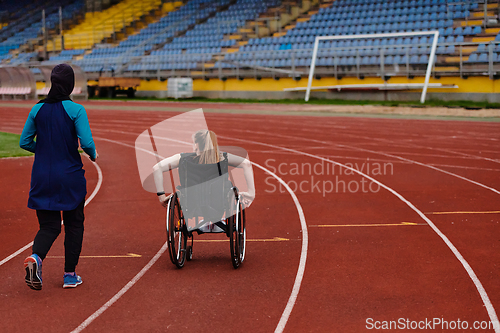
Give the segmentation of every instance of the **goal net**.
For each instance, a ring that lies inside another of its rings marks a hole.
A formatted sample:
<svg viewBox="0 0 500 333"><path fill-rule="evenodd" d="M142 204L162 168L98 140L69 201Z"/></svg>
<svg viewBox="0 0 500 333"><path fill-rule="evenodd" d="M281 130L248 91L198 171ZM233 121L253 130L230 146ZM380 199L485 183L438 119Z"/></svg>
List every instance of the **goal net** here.
<svg viewBox="0 0 500 333"><path fill-rule="evenodd" d="M312 87L312 82L317 61L319 50L320 42L343 40L348 40L352 41L357 40L372 40L393 38L391 40L397 42L389 46L394 47L402 47L408 49L413 45L413 43L409 44L408 43L399 45L398 41L404 40L408 41L410 37L430 36L431 47L425 74L425 80L423 84L400 85L405 87L408 89L422 89L422 92L420 102L424 104L429 85L429 81L436 55L436 51L439 35L439 31L404 32L371 34L350 35L332 36L317 36L315 39L307 87L306 92L305 101L309 100L310 94ZM394 89L398 89L397 85L390 85L384 84L384 88ZM368 88L375 86L372 84L365 86ZM361 88L365 85L356 85L356 86ZM384 48L384 45L380 45L379 48ZM320 87L324 89L329 87ZM291 90L299 90L297 89L288 89Z"/></svg>

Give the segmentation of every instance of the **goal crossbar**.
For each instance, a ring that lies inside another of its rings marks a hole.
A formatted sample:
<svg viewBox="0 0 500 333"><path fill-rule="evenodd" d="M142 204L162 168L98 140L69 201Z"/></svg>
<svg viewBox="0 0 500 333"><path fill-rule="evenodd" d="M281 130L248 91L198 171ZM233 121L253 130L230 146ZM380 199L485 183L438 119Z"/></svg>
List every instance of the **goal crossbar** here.
<svg viewBox="0 0 500 333"><path fill-rule="evenodd" d="M342 85L320 86L316 86L309 88L312 90L339 90L366 89L389 90L407 90L422 89L425 83L408 83L394 84L384 83L382 84L350 84ZM455 89L459 87L453 84L445 85L441 83L429 83L427 88L437 88L446 89L444 88ZM306 91L308 87L298 87L296 88L285 88L284 91Z"/></svg>
<svg viewBox="0 0 500 333"><path fill-rule="evenodd" d="M434 37L432 43L431 50L425 76L425 81L422 88L422 93L420 101L421 103L425 102L426 95L429 84L430 77L435 58L437 45L439 36L439 31L435 30L433 31L407 32L390 33L372 34L353 35L331 36L316 36L314 46L311 64L306 92L305 101L309 101L310 94L318 50L320 40L321 41L351 39L360 39L394 37L403 37L418 36L433 35Z"/></svg>

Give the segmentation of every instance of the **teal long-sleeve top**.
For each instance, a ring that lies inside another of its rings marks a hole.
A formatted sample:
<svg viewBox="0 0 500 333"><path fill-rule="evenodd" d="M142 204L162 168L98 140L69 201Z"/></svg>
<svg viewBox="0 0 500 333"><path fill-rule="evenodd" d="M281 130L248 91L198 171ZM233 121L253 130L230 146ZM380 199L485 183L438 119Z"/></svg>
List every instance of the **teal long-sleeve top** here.
<svg viewBox="0 0 500 333"><path fill-rule="evenodd" d="M96 159L96 151L87 115L84 107L70 100L66 100L55 103L38 103L30 111L20 139L20 147L36 154L32 168L31 185L27 207L38 210L48 210L63 211L75 209L85 198L87 192L82 160L78 150L79 142L82 148L91 158Z"/></svg>

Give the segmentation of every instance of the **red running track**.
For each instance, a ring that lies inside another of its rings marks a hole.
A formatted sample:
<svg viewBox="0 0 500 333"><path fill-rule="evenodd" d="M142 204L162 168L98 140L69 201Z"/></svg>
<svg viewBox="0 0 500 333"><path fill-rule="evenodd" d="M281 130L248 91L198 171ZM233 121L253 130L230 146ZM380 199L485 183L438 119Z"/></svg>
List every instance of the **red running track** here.
<svg viewBox="0 0 500 333"><path fill-rule="evenodd" d="M236 145L246 148L252 161L274 172L294 189L307 223L308 245L303 280L287 321L283 315L298 273L304 235L296 206L290 194L269 174L255 166L257 197L248 213L246 261L239 270L231 267L228 242L205 242L220 238L204 235L196 238L193 260L181 270L174 268L165 252L138 280L136 275L148 265L165 243L164 212L154 196L141 188L133 147L136 137L147 128L176 114L168 111L141 111L141 107L150 106L190 110L201 106L163 103L127 103L127 111L109 110L121 103L85 102L100 158L98 162L103 174L102 187L86 208L86 227L83 251L78 270L85 283L73 290L62 290L63 246L61 236L44 262L44 288L38 293L25 286L22 262L29 250L0 265L1 332L27 332L37 327L38 332L70 332L79 327L85 332L154 332L173 331L268 332L283 328L285 332L361 332L390 321L408 325L434 319L462 325L487 324L500 308L499 265L500 127L498 123L458 121L333 117L317 117L227 113L206 113L207 124L219 135L220 145ZM26 207L32 157L0 160L0 183L3 189L0 206L0 261L32 241L37 229L36 215ZM10 103L0 109L0 131L20 133L30 108L27 103ZM98 177L94 165L85 159L89 194L95 189ZM394 194L363 177L324 159L351 166L387 186ZM463 258L462 263L428 221L449 240ZM269 111L286 111L286 106L274 105ZM116 295L131 281L135 282L124 294ZM469 265L478 281L473 280L464 265ZM238 105L218 105L222 109L237 109ZM458 331L439 325L436 331ZM117 301L102 308L111 298Z"/></svg>

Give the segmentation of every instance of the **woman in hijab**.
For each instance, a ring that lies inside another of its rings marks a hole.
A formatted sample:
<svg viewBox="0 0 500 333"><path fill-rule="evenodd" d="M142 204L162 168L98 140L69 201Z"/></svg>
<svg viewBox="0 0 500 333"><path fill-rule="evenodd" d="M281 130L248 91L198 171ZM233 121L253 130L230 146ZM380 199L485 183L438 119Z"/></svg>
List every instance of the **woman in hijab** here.
<svg viewBox="0 0 500 333"><path fill-rule="evenodd" d="M86 112L82 106L72 101L69 96L74 89L75 79L73 69L68 64L59 64L51 71L51 88L46 99L40 101L30 111L20 139L20 147L35 154L32 170L28 207L35 210L39 221L39 230L34 240L32 255L25 259L24 264L26 275L25 281L30 288L37 290L42 289L42 263L55 240L61 232L61 210L65 231L65 259L64 288L75 287L83 282L75 272L82 246L84 227L84 205L86 193L86 181L78 143L93 162L98 156L94 144Z"/></svg>

